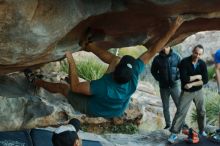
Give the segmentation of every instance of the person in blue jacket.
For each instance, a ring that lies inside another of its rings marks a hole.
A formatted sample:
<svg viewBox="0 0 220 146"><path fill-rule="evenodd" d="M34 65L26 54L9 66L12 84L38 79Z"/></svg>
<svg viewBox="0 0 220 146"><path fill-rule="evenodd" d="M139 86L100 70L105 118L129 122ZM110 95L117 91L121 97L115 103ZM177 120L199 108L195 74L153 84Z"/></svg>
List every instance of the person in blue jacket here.
<svg viewBox="0 0 220 146"><path fill-rule="evenodd" d="M164 47L160 52L154 59L151 66L151 72L154 78L159 82L160 92L163 108L163 112L165 120L166 125L164 129L166 129L170 128L171 124L169 108L170 95L171 96L173 100L176 107L178 107L180 94L181 93L180 86L179 78L180 78L179 72L179 68L178 67L180 63L181 59L180 55L172 50L170 47Z"/></svg>

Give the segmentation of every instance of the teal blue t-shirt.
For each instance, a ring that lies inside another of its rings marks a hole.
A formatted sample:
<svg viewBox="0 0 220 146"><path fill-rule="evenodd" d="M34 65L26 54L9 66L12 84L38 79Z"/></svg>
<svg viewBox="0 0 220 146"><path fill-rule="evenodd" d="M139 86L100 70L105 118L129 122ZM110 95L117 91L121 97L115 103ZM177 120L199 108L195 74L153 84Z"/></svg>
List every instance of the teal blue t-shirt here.
<svg viewBox="0 0 220 146"><path fill-rule="evenodd" d="M137 59L132 67L133 69L133 73L132 78L128 83L124 84L117 84L112 78L113 73L105 74L104 76L97 80L91 81L90 86L90 88L92 95L89 100L88 105L87 112L92 116L109 118L121 116L124 112L128 105L131 96L135 91L137 87L139 75L144 69L144 62L139 59Z"/></svg>

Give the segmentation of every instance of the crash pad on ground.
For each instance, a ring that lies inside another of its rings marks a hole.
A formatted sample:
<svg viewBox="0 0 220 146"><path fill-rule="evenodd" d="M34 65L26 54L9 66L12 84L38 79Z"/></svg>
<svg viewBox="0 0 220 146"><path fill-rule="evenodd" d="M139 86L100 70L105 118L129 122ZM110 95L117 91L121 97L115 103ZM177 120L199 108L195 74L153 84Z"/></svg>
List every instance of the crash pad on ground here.
<svg viewBox="0 0 220 146"><path fill-rule="evenodd" d="M0 132L0 146L16 145L17 146L53 146L51 139L52 137L53 132L47 130L41 129L32 129L32 130L14 131L12 131ZM90 140L82 139L82 146L102 146L102 144L98 141L94 141Z"/></svg>
<svg viewBox="0 0 220 146"><path fill-rule="evenodd" d="M171 145L174 146L219 146L220 144L215 143L209 140L207 140L209 139L205 137L201 137L199 143L195 144L191 144L187 143L184 141L182 141L178 143Z"/></svg>

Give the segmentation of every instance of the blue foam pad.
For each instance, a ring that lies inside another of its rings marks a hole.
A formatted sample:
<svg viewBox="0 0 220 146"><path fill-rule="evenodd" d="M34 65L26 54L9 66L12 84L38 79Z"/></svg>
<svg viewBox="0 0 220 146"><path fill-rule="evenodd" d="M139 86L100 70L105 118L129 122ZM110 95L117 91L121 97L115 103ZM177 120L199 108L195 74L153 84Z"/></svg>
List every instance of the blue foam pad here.
<svg viewBox="0 0 220 146"><path fill-rule="evenodd" d="M10 146L8 145L13 146L32 146L31 138L28 131L8 131L6 132L0 132L0 146Z"/></svg>
<svg viewBox="0 0 220 146"><path fill-rule="evenodd" d="M53 133L51 131L39 129L32 129L30 133L32 139L33 145L34 146L53 146L52 141L52 135Z"/></svg>
<svg viewBox="0 0 220 146"><path fill-rule="evenodd" d="M190 145L197 146L219 146L219 144L211 142L211 141L204 137L201 137L199 143L195 144L189 144L184 141L178 143L171 146L192 146Z"/></svg>
<svg viewBox="0 0 220 146"><path fill-rule="evenodd" d="M82 146L102 146L102 144L98 141L84 140L82 140Z"/></svg>
<svg viewBox="0 0 220 146"><path fill-rule="evenodd" d="M52 141L52 136L53 132L41 129L32 129L31 132L25 130L23 131L16 131L0 132L0 146L38 146L53 146ZM83 139L82 141L82 145L85 146L102 146L102 144L98 141L87 140Z"/></svg>

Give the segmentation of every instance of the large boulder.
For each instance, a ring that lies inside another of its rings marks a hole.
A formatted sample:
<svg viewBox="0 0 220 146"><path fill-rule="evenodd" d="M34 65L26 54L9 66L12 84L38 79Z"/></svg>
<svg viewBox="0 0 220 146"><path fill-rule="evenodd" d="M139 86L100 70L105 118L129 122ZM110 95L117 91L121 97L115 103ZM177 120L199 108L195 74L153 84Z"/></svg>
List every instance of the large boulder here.
<svg viewBox="0 0 220 146"><path fill-rule="evenodd" d="M0 47L2 52L0 62L0 68L2 74L15 71L20 70L29 66L34 66L42 64L63 58L65 50L72 49L76 51L79 49L78 44L78 37L80 33L79 31L84 31L80 29L73 33L70 39L65 41L60 41L70 32L82 21L92 15L96 15L110 11L111 1L95 1L94 0L92 4L89 0L85 1L75 0L67 0L63 1L57 0L39 0L30 0L26 1L22 0L16 1L18 0L3 0L0 4Z"/></svg>
<svg viewBox="0 0 220 146"><path fill-rule="evenodd" d="M1 53L0 64L0 74L4 74L21 70L28 67L38 67L46 63L62 59L66 50L78 51L80 48L78 45L79 39L88 27L103 33L105 37L103 38L107 43L100 45L103 49L107 49L111 47L118 47L135 45L139 44L143 44L150 49L168 29L170 20L178 15L183 15L187 22L184 23L177 32L169 41L170 44L175 44L182 41L189 35L199 31L210 30L216 30L220 28L219 14L220 6L220 1L216 0L207 1L203 0L194 1L188 0L167 0L163 1L159 0L147 0L143 1L131 0L92 0L64 0L66 1L54 0L1 0L0 5L0 49Z"/></svg>

